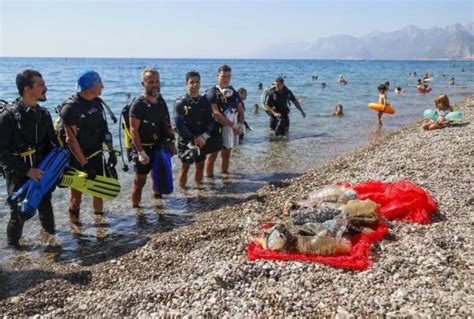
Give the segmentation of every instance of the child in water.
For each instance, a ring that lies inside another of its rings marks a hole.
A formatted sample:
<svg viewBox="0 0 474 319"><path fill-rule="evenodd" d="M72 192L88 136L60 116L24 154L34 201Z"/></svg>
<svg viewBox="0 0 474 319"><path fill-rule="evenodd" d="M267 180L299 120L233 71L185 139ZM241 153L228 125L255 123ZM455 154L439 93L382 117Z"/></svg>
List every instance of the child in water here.
<svg viewBox="0 0 474 319"><path fill-rule="evenodd" d="M380 84L378 87L379 94L378 103L384 105L384 107L387 103L387 99L386 96L387 86L386 88L385 84ZM380 125L382 125L382 121L381 119L384 112L382 111L378 111L377 116L379 126Z"/></svg>
<svg viewBox="0 0 474 319"><path fill-rule="evenodd" d="M397 94L403 94L405 93L405 89L404 91L401 87L398 87L393 91Z"/></svg>
<svg viewBox="0 0 474 319"><path fill-rule="evenodd" d="M438 119L436 120L429 119L424 122L422 126L423 129L428 130L441 129L446 127L449 123L445 118L448 113L453 111L453 109L450 105L450 103L447 95L443 94L438 96L435 100L435 112L438 116Z"/></svg>
<svg viewBox="0 0 474 319"><path fill-rule="evenodd" d="M343 116L343 106L339 104L335 107L335 109L332 115L335 116Z"/></svg>

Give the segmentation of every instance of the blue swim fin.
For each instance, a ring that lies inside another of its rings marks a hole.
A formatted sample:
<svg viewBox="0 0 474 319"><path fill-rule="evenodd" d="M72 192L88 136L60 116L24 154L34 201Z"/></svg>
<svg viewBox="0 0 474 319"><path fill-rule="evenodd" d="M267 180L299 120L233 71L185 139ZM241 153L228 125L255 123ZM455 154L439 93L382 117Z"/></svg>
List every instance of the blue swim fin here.
<svg viewBox="0 0 474 319"><path fill-rule="evenodd" d="M29 219L35 215L36 211L39 206L44 195L53 189L66 168L68 163L69 157L67 150L63 148L54 148L40 163L37 168L42 170L44 173L43 177L37 181L30 179L16 192L9 196L9 203L17 202L20 207L20 211L22 218L26 220Z"/></svg>
<svg viewBox="0 0 474 319"><path fill-rule="evenodd" d="M153 187L155 192L159 192L161 194L169 194L173 192L173 180L171 159L171 155L164 147L159 149L155 150L154 158L152 164Z"/></svg>

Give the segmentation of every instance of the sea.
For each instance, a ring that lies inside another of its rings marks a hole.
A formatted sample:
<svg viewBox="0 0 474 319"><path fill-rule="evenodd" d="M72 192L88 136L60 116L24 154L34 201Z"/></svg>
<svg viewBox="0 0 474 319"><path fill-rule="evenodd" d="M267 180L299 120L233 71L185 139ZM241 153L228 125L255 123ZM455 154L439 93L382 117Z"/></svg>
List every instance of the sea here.
<svg viewBox="0 0 474 319"><path fill-rule="evenodd" d="M196 214L251 200L258 189L269 184L281 186L283 180L297 177L326 160L366 144L375 139L383 139L386 134L423 118L423 110L434 107L434 98L440 94L448 94L452 105L474 90L474 61L386 61L300 60L152 59L130 58L121 59L105 58L28 58L0 57L0 99L11 101L18 96L14 78L20 70L31 68L41 72L48 88L47 101L40 103L56 118L55 107L76 92L76 81L79 74L86 69L96 70L102 76L104 88L102 97L117 118L131 98L141 95L140 75L145 68L156 67L160 73L162 94L172 115L175 100L185 93L185 74L192 69L201 73L201 92L216 84L216 75L219 65L228 64L232 69L232 86L236 89L243 87L247 89L246 120L252 130L246 133L242 143L232 151L230 175L220 175L220 162L216 162L216 177L204 180L204 185L194 185L192 168L189 173L187 190L180 190L175 186L175 192L160 199L153 198L149 179L142 198L143 209L131 208L130 194L133 177L132 165L126 161L117 165L122 192L115 200L105 202L105 215L94 216L90 198L84 196L81 211L82 226L71 225L68 220L68 189L58 188L52 193L57 232L54 237L44 235L37 216L26 222L24 226L21 251L12 250L6 246L6 227L9 217L8 205L0 205L0 266L8 268L21 259L36 264L61 263L77 263L88 265L113 258L144 245L152 235L196 222ZM293 105L290 114L290 134L284 138L275 138L268 128L269 118L260 105L263 91L258 89L258 83L268 88L277 76L284 77L286 86L300 99L307 115L305 119ZM395 115L384 115L382 127L376 125L376 113L367 108L367 104L378 100L377 85L387 81L391 82L387 100L396 110ZM420 95L416 93L417 80L425 73L429 74L432 92ZM109 127L114 137L114 147L120 147L119 124L113 123L109 115ZM0 202L5 203L7 197L4 179L0 178ZM343 105L344 115L338 118L331 116L337 103ZM180 163L176 156L172 159L175 182ZM348 80L348 85L341 85L336 80L341 74ZM404 88L405 94L396 94L392 91L398 87ZM252 113L253 104L260 104L259 113ZM454 85L447 83L454 76ZM124 166L130 168L125 173Z"/></svg>

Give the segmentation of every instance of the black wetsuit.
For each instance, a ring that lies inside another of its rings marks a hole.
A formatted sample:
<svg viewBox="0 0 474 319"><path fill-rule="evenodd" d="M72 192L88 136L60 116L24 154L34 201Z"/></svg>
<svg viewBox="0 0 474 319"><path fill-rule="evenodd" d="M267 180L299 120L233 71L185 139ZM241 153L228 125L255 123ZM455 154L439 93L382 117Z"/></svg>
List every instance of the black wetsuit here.
<svg viewBox="0 0 474 319"><path fill-rule="evenodd" d="M159 95L157 104L154 104L149 101L143 96L138 97L131 106L129 116L137 119L141 121L139 129L139 134L142 145L143 148L151 160L148 164L144 165L139 162L136 150L134 150L134 169L137 174L145 175L149 173L151 169L154 156L155 150L165 146L167 142L171 142L173 139L173 135L168 108L164 99Z"/></svg>
<svg viewBox="0 0 474 319"><path fill-rule="evenodd" d="M193 98L187 94L175 100L174 113L175 125L179 136L178 139L178 154L181 155L186 149L186 145L191 142L200 135L204 134L209 138L213 131L215 122L212 117L211 107L206 97L199 95L199 97ZM206 155L203 151L200 156L195 159L195 162L201 162L206 159Z"/></svg>
<svg viewBox="0 0 474 319"><path fill-rule="evenodd" d="M27 174L31 166L36 167L40 162L51 150L57 143L51 117L47 110L37 105L36 107L30 108L24 106L20 99L17 99L5 109L1 109L0 114L0 164L3 169L6 182L6 186L8 194L15 192L28 180ZM8 243L12 245L18 245L22 234L24 221L21 217L18 204L10 204L10 219L7 226L7 233ZM53 211L51 203L51 191L43 197L38 209L40 221L42 226L49 234L55 234L55 225ZM22 158L18 155L28 149L35 149L36 151L31 157L31 162L29 157Z"/></svg>
<svg viewBox="0 0 474 319"><path fill-rule="evenodd" d="M296 102L296 99L292 92L285 85L282 90L278 91L274 88L270 89L270 90L265 100L265 104L272 108L277 112L281 114L282 127L286 131L279 130L277 126L278 122L278 119L272 115L270 115L270 128L275 131L276 129L275 135L284 135L289 128L290 123L289 116L290 109L289 108L289 103L290 101L294 103Z"/></svg>
<svg viewBox="0 0 474 319"><path fill-rule="evenodd" d="M90 164L97 174L104 175L103 153L98 151L103 149L103 144L106 140L106 134L110 134L105 116L103 107L100 98L95 98L90 101L85 99L78 94L68 99L60 110L61 126L77 126L77 139L82 151ZM70 166L83 171L82 167L74 156L71 155ZM92 158L87 158L94 153L96 153Z"/></svg>

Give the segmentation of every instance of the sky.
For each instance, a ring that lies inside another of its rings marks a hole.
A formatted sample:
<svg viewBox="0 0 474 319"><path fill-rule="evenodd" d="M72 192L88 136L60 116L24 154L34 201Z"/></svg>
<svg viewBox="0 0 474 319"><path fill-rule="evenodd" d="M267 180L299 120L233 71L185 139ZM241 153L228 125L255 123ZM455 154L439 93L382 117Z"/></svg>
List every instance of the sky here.
<svg viewBox="0 0 474 319"><path fill-rule="evenodd" d="M409 25L415 25L421 28L442 27L456 23L465 24L474 21L474 0L419 0L415 1L399 0L356 0L352 1L328 0L262 0L258 1L242 0L199 1L163 0L0 0L0 56L69 57L126 57L175 58L245 58L260 54L266 47L285 42L314 41L318 38L341 34L360 36L376 31L388 32L397 30Z"/></svg>

